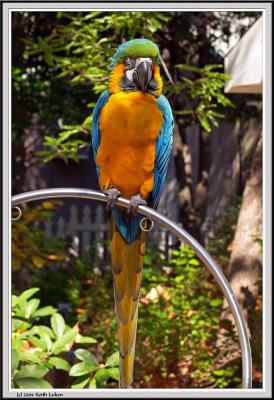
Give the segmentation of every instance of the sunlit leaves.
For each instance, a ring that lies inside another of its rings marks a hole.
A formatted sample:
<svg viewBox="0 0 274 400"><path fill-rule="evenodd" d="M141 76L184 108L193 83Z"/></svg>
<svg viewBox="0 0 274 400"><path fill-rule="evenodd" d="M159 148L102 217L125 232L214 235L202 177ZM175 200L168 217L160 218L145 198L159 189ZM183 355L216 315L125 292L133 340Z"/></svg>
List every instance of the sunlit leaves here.
<svg viewBox="0 0 274 400"><path fill-rule="evenodd" d="M40 205L34 207L32 206L25 207L23 215L20 220L13 223L12 236L12 268L15 270L24 267L30 270L35 270L43 268L61 261L66 257L64 250L65 245L65 241L53 237L45 236L45 232L37 226L38 223L48 221L53 214L53 210L55 206L60 204L60 202L53 201L55 202L45 202ZM36 310L34 316L45 315L51 311L51 308L40 308L38 315ZM31 292L27 292L22 299L35 293L35 289L29 291Z"/></svg>
<svg viewBox="0 0 274 400"><path fill-rule="evenodd" d="M193 122L198 121L206 132L211 132L213 126L218 126L218 119L224 119L224 114L216 110L217 107L232 107L234 106L228 97L224 95L224 87L225 81L230 79L229 75L217 71L224 67L218 64L214 65L207 65L202 68L184 64L177 64L174 66L181 70L193 72L194 76L192 79L183 76L177 82L175 88L169 88L176 93L184 92L196 103L193 107L175 111L176 114L188 117L192 117Z"/></svg>
<svg viewBox="0 0 274 400"><path fill-rule="evenodd" d="M12 366L11 370L12 376L13 376L19 364L19 356L18 352L14 349L12 351Z"/></svg>
<svg viewBox="0 0 274 400"><path fill-rule="evenodd" d="M84 349L77 349L75 352L75 356L81 361L73 365L69 372L69 376L77 377L71 386L73 388L83 388L87 386L90 388L104 387L109 379L119 380L119 368L117 368L119 364L119 358L118 353L115 353L108 358L105 365L103 364L99 365L94 355L90 352Z"/></svg>
<svg viewBox="0 0 274 400"><path fill-rule="evenodd" d="M49 364L57 369L60 369L65 371L69 371L70 369L70 365L65 359L58 357L50 357L50 359L48 361Z"/></svg>
<svg viewBox="0 0 274 400"><path fill-rule="evenodd" d="M52 388L51 384L47 381L45 379L41 379L47 374L48 370L46 367L40 366L34 364L32 365L28 365L22 366L14 376L13 379L14 384L15 382L15 386L24 389L43 388L48 389Z"/></svg>
<svg viewBox="0 0 274 400"><path fill-rule="evenodd" d="M36 40L30 39L25 40L25 58L37 55L42 56L43 60L51 71L52 81L62 80L72 87L77 91L79 86L86 86L91 87L92 93L97 95L107 88L110 71L109 67L112 58L117 48L121 43L129 38L140 37L140 31L143 37L154 39L155 32L164 27L171 17L168 13L152 12L126 11L122 13L118 12L107 13L103 12L65 13L57 12L57 24L51 34L46 37L40 37ZM62 126L58 135L46 135L44 142L44 149L35 153L47 163L55 158L62 158L67 164L70 160L79 161L78 152L88 145L90 140L90 126L91 120L89 116L82 124ZM14 69L14 74L17 83L23 77Z"/></svg>
<svg viewBox="0 0 274 400"><path fill-rule="evenodd" d="M219 350L216 346L216 340L220 325L219 317L224 298L195 254L186 244L173 251L171 262L172 267L170 272L167 276L162 268L163 262L159 258L157 251L149 250L149 263L145 265L139 312L138 332L137 341L139 356L142 360L144 368L157 369L161 366L164 376L168 370L172 370L174 364L184 365L185 374L194 379L191 386L200 387L207 382L213 385L214 381L219 388L220 383L213 374L215 361ZM152 295L153 289L155 294L152 301L145 301L148 295ZM220 384L228 385L232 378L227 379ZM160 286L159 277L163 279Z"/></svg>
<svg viewBox="0 0 274 400"><path fill-rule="evenodd" d="M64 319L60 313L53 315L51 318L51 324L53 331L55 334L57 338L58 338L62 337L65 327L65 323Z"/></svg>
<svg viewBox="0 0 274 400"><path fill-rule="evenodd" d="M80 342L89 344L96 343L96 340L91 337L81 335L77 326L70 328L66 323L62 315L56 312L57 310L50 306L46 306L39 309L40 300L36 298L31 298L34 294L38 292L40 288L31 288L22 293L18 296L13 295L12 316L12 361L11 370L13 387L28 389L36 388L47 389L52 388L51 384L47 381L47 373L53 368L65 371L72 377L77 377L73 383L71 388L82 388L87 385L90 387L103 387L109 379L119 380L119 370L116 368L119 362L117 354L111 355L107 360L106 366L99 364L95 356L89 351L83 348L79 348L74 351L75 357L82 361L71 366L63 356L75 344ZM45 325L39 325L32 319L35 313L39 313L40 309L45 311L40 313L39 319L42 317L51 315L50 322L50 327ZM23 320L30 321L27 323Z"/></svg>
<svg viewBox="0 0 274 400"><path fill-rule="evenodd" d="M105 365L108 367L114 367L119 365L119 352L115 352L117 353L112 354L107 360Z"/></svg>

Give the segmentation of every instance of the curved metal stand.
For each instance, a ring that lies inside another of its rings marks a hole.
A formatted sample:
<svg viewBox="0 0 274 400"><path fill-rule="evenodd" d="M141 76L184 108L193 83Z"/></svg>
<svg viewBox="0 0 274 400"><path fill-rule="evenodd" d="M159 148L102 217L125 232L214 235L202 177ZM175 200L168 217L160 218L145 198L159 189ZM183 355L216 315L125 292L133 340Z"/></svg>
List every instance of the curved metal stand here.
<svg viewBox="0 0 274 400"><path fill-rule="evenodd" d="M221 270L212 258L198 242L188 233L171 220L153 209L145 206L139 206L137 212L141 214L164 227L174 234L179 240L186 242L197 255L216 280L231 309L236 325L237 330L239 337L242 355L242 388L247 389L252 387L252 365L251 350L246 325L237 300L226 278ZM50 189L40 190L23 193L12 197L12 206L17 206L22 203L52 198L81 198L89 200L95 200L104 202L108 201L106 195L99 191L76 188L56 188ZM117 200L116 204L122 207L128 207L129 203L127 199L121 197Z"/></svg>

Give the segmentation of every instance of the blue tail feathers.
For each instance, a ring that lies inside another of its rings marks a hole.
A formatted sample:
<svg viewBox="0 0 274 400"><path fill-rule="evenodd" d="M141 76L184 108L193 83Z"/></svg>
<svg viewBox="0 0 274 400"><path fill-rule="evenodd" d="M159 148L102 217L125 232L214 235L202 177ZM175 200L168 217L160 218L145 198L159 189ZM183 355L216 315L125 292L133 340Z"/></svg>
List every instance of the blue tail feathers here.
<svg viewBox="0 0 274 400"><path fill-rule="evenodd" d="M121 210L116 207L113 207L112 212L113 218L114 216L115 223L120 233L125 240L128 244L132 244L135 240L140 230L140 222L144 216L140 215L135 216L129 215L127 215L126 212Z"/></svg>

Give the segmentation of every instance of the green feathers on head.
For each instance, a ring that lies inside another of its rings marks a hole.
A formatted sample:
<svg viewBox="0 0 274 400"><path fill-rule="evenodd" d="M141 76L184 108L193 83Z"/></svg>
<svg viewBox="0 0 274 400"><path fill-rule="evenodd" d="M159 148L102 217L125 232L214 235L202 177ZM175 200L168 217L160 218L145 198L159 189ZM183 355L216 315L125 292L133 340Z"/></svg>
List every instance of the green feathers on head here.
<svg viewBox="0 0 274 400"><path fill-rule="evenodd" d="M155 59L158 63L159 57L159 49L157 45L151 41L147 39L134 39L121 44L118 48L114 56L110 65L111 70L116 64L122 61L127 57L131 57L135 58L142 57L149 57Z"/></svg>

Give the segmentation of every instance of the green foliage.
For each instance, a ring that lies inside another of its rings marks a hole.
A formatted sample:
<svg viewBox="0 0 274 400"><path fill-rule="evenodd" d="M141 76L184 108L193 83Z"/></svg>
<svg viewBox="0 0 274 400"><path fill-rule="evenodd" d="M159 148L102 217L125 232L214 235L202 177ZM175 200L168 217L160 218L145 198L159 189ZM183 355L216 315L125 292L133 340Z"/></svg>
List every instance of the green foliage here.
<svg viewBox="0 0 274 400"><path fill-rule="evenodd" d="M43 57L43 62L50 68L53 81L59 80L65 82L71 87L88 86L91 90L92 99L96 100L98 94L107 88L110 70L109 66L116 49L123 41L141 36L159 42L159 32L164 30L173 17L172 13L152 12L132 12L128 11L121 13L115 12L109 13L93 11L88 13L73 13L57 12L55 26L50 34L43 37L39 36L37 40L26 39L24 56L26 59L38 55ZM186 102L195 100L195 106L176 111L177 115L182 115L190 121L198 121L207 132L211 131L213 125L218 127L218 118L225 118L219 107L233 107L232 102L223 94L224 83L230 76L215 70L223 67L219 65L207 65L202 68L184 64L174 65L179 71L179 78L175 81L175 85L166 84L166 91L174 95L184 94ZM45 135L44 146L45 148L37 153L46 163L56 157L61 157L66 163L70 159L77 161L79 150L89 144L90 116L81 124L61 124L58 135ZM194 77L190 79L182 74L182 70L191 72ZM15 76L20 80L20 74ZM95 104L91 102L87 107Z"/></svg>
<svg viewBox="0 0 274 400"><path fill-rule="evenodd" d="M213 256L220 267L225 271L227 270L232 250L233 250L233 241L239 214L242 203L242 198L239 197L235 199L234 205L227 207L216 221L214 228L214 236L209 238L207 251ZM262 290L261 279L259 279L257 283L259 292L254 307L249 309L249 315L248 322L251 332L253 332L250 342L252 351L253 366L254 372L253 381L253 385L261 386L262 377L260 372L262 369ZM216 371L215 376L218 376L217 382L219 387L225 387L224 384L228 381L237 382L236 366L230 366L227 373L223 373ZM258 251L261 255L262 247L262 239L257 233L249 233L253 239L258 245ZM230 369L234 367L234 372ZM226 374L230 373L231 377Z"/></svg>
<svg viewBox="0 0 274 400"><path fill-rule="evenodd" d="M55 67L59 72L58 78L68 78L72 84L76 85L82 83L91 83L94 87L94 92L97 94L106 89L108 81L110 62L117 48L125 38L135 38L140 36L140 34L148 39L154 39L155 32L166 24L170 17L167 13L155 12L115 12L109 13L94 11L87 13L67 13L61 12L57 13L56 29L49 36L44 38L40 37L36 42L31 41L27 41L27 47L26 56L37 54L42 54L46 62L50 65Z"/></svg>
<svg viewBox="0 0 274 400"><path fill-rule="evenodd" d="M238 366L228 366L224 368L224 375L220 372L214 373L219 349L216 348L216 338L221 324L219 317L222 308L223 296L217 289L215 283L198 260L193 252L186 245L174 251L171 263L163 262L163 256L157 247L149 246L145 256L145 262L139 309L135 370L135 381L150 387L154 379L161 379L163 385L170 372L174 373L180 378L183 373L189 387L201 387L211 385L218 387L238 387ZM116 325L115 314L113 310L113 293L111 271L106 272L102 275L96 275L89 262L79 258L75 262L77 273L78 286L73 298L73 307L75 308L83 330L87 335L91 334L100 344L100 352L111 353L117 351L118 344L116 340ZM66 297L72 301L71 293L74 284L72 279L73 271L63 269L63 276L59 275L52 269L47 271L37 280L48 282L48 275L53 274L52 279L68 283ZM81 363L85 361L80 358L81 362L72 372L81 374L73 384L85 387L95 384L91 379L96 378L96 373L92 371L93 377L85 375L86 368L95 368L92 362L85 366ZM226 369L234 368L234 372L230 377ZM47 288L43 287L43 292L47 296Z"/></svg>
<svg viewBox="0 0 274 400"><path fill-rule="evenodd" d="M106 364L99 364L93 354L88 351L84 349L78 349L74 352L76 356L81 362L74 365L71 369L69 373L72 377L77 377L71 386L71 388L82 388L86 387L93 388L99 388L104 387L108 380L111 378L118 381L119 379L119 353L117 352L113 354L106 360Z"/></svg>
<svg viewBox="0 0 274 400"><path fill-rule="evenodd" d="M79 150L87 146L86 140L80 139L76 139L74 135L89 134L92 119L89 115L82 124L78 125L60 125L61 131L57 137L45 136L44 141L44 145L48 149L41 150L36 152L36 155L44 157L43 161L48 162L57 157L61 157L68 165L68 160L71 159L77 162L79 161L78 154Z"/></svg>
<svg viewBox="0 0 274 400"><path fill-rule="evenodd" d="M224 87L225 81L231 78L229 75L215 71L224 67L221 65L206 65L205 67L201 68L184 64L177 64L176 67L182 70L189 71L195 74L195 78L190 79L183 76L177 81L174 87L170 86L169 90L174 93L186 92L186 96L195 101L195 105L190 108L185 108L179 111L175 111L176 114L192 118L193 122L198 121L205 130L207 132L211 132L212 125L218 126L218 118L224 118L224 114L216 110L219 106L226 107L233 107L233 104L228 97L224 95Z"/></svg>
<svg viewBox="0 0 274 400"><path fill-rule="evenodd" d="M182 246L179 250L174 250L171 262L172 272L167 276L163 269L151 269L146 267L144 271L144 279L139 314L138 337L140 341L138 349L138 359L142 360L143 366L145 361L145 368L159 370L159 374L165 377L168 371L173 371L176 375L182 369L192 382L192 387L200 387L215 383L219 387L213 374L214 368L214 361L217 357L218 351L215 346L216 336L220 327L219 316L222 304L222 295L216 290L216 286L212 281L196 257L193 251L186 246ZM152 289L146 294L149 282L153 285ZM161 281L158 276L162 275Z"/></svg>
<svg viewBox="0 0 274 400"><path fill-rule="evenodd" d="M31 38L25 40L25 48L24 57L28 59L34 56L42 56L43 60L52 71L51 76L53 81L60 80L73 87L86 86L91 89L95 100L101 92L107 88L110 70L109 66L112 58L117 48L125 39L139 37L141 31L143 36L152 40L156 31L164 27L171 17L167 13L155 12L116 12L109 13L96 11L87 13L71 13L57 12L56 17L56 24L53 30L48 36L40 37L35 41ZM79 149L88 145L90 140L90 116L82 124L61 124L57 138L54 134L45 136L44 149L38 152L38 156L43 157L43 161L47 162L56 157L60 157L66 162L70 159L77 161ZM86 108L95 104L86 100ZM75 91L79 89L71 89Z"/></svg>
<svg viewBox="0 0 274 400"><path fill-rule="evenodd" d="M223 210L223 212L215 222L214 228L214 235L209 238L207 249L210 254L215 258L217 263L225 270L228 266L229 261L232 248L232 243L234 236L235 231L242 202L242 197L237 197L233 205L228 207Z"/></svg>
<svg viewBox="0 0 274 400"><path fill-rule="evenodd" d="M222 294L218 291L214 282L191 250L186 245L174 251L170 264L164 261L163 255L155 246L149 246L146 254L143 280L140 299L135 369L135 381L140 383L142 387L152 387L157 376L157 385L164 387L167 378L171 372L188 387L205 387L212 385L219 387L238 387L238 366L230 365L223 368L224 373L215 371L215 362L219 351L216 347L216 337L221 325L219 318L222 306ZM20 325L19 329L23 336L20 340L32 341L31 347L38 347L41 351L29 353L32 360L26 364L38 364L50 369L65 366L62 361L66 352L60 353L68 341L79 347L74 354L77 360L67 371L70 377L75 379L69 385L74 388L104 387L110 379L118 380L117 355L109 358L104 364L104 354L111 354L117 352L116 323L113 307L113 292L111 270L102 274L96 273L97 269L84 259L78 257L58 268L51 267L36 269L33 282L41 285L41 298L50 299L52 305L47 304L40 309L38 299L31 299L37 289L33 289L20 295L26 303L24 307L17 307L20 313L20 324L36 324L35 318L50 318L49 325ZM69 302L73 311L70 315L71 323L79 322L72 328L67 327L63 317L55 310L53 302ZM82 344L93 345L95 339L100 345L93 354L89 349L82 349ZM20 356L22 365L26 352L15 348ZM80 322L82 336L74 331ZM14 297L14 306L18 304L18 299ZM41 362L42 355L48 363ZM229 371L234 368L233 374ZM54 281L55 287L51 287Z"/></svg>
<svg viewBox="0 0 274 400"><path fill-rule="evenodd" d="M63 203L46 201L37 206L29 206L24 209L22 219L13 222L12 237L13 271L22 268L26 268L29 270L33 270L49 266L66 258L65 249L65 241L51 237L46 237L44 230L39 227L39 223L49 220L52 216L54 207Z"/></svg>
<svg viewBox="0 0 274 400"><path fill-rule="evenodd" d="M40 299L31 297L40 290L38 288L32 288L23 292L18 296L12 295L12 387L25 389L40 388L53 388L47 377L48 372L53 369L57 369L65 371L72 377L78 377L71 387L78 388L84 387L88 382L90 387L104 387L107 381L111 378L114 380L119 380L119 374L117 374L117 354L114 354L108 358L105 365L99 365L97 360L94 355L85 349L79 348L74 351L75 356L83 362L71 366L66 359L66 354L70 351L72 347L78 344L92 344L97 343L95 339L89 336L84 336L79 333L79 329L77 324L73 327L69 327L66 323L62 315L58 313L54 307L50 306L39 308L40 303ZM50 325L39 324L41 319L45 317L50 317Z"/></svg>

